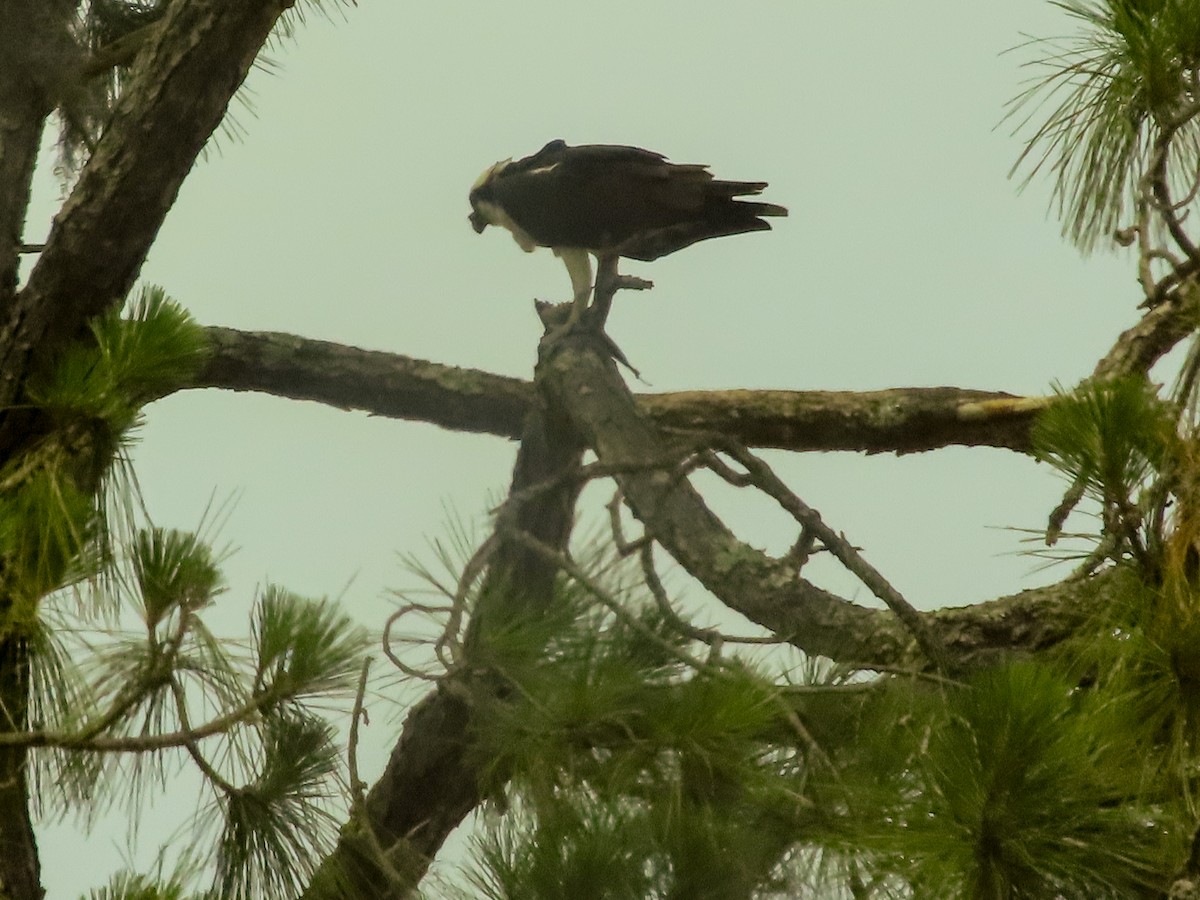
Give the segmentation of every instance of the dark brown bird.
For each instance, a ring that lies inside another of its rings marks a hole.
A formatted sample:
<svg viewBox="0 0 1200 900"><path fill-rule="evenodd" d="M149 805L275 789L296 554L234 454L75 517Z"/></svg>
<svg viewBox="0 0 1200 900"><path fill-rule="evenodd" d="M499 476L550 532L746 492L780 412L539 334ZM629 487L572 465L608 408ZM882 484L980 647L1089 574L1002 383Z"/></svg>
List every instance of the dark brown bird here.
<svg viewBox="0 0 1200 900"><path fill-rule="evenodd" d="M611 145L570 146L558 139L527 158L497 162L482 174L470 191L470 221L479 234L490 224L507 228L525 252L547 246L564 261L571 278L576 311L585 307L592 288L591 254L599 258L615 256L650 261L710 238L771 229L764 217L787 216L787 209L775 204L737 199L760 194L768 183L716 180L705 165L671 163L661 154L634 147Z"/></svg>

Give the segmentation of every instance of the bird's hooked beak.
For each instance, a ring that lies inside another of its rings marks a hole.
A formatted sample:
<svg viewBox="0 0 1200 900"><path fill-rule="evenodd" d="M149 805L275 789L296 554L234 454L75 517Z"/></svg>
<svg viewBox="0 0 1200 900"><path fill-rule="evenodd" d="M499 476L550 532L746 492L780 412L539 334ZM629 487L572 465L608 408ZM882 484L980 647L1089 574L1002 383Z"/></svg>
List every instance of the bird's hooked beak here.
<svg viewBox="0 0 1200 900"><path fill-rule="evenodd" d="M468 218L474 230L477 234L481 234L489 223L477 210L473 210Z"/></svg>

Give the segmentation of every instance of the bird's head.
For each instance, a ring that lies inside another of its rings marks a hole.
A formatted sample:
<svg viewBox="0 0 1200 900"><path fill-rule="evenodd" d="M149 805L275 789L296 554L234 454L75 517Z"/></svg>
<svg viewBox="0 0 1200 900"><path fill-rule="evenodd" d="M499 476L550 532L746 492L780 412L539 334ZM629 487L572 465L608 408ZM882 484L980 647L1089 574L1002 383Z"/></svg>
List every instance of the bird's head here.
<svg viewBox="0 0 1200 900"><path fill-rule="evenodd" d="M476 233L482 233L487 226L499 224L494 218L494 206L492 202L492 187L496 179L504 169L511 163L511 159L497 162L484 171L474 183L469 194L469 200L472 210L468 218Z"/></svg>

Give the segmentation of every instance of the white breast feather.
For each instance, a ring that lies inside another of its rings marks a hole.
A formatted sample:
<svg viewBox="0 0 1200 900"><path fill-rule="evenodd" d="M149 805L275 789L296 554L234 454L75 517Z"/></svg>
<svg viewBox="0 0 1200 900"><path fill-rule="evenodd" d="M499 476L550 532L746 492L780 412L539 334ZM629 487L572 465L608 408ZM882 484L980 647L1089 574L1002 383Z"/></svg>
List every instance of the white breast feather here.
<svg viewBox="0 0 1200 900"><path fill-rule="evenodd" d="M520 227L500 206L480 199L476 204L476 209L490 224L503 227L509 230L520 247L526 252L531 252L538 246L531 236Z"/></svg>

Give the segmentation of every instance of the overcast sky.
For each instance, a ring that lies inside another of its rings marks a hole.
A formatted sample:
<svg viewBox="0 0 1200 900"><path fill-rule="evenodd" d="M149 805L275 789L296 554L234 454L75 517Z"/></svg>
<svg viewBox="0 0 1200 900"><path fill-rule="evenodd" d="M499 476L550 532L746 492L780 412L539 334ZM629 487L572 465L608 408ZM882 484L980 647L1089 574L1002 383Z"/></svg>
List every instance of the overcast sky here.
<svg viewBox="0 0 1200 900"><path fill-rule="evenodd" d="M764 198L791 208L772 232L709 241L652 264L627 263L624 270L655 280L653 292L619 296L608 330L655 390L750 388L849 389L944 385L1035 394L1082 379L1137 312L1133 260L1111 251L1084 259L1060 237L1044 178L1020 195L1007 174L1022 146L1000 119L1030 72L1024 35L1069 35L1076 25L1047 0L883 2L634 2L366 3L332 23L316 16L274 57L282 66L248 81L254 113L235 107L243 137L224 137L187 180L143 271L205 324L280 331L529 378L540 331L531 300L568 297L566 270L547 250L526 256L502 230L472 233L466 193L480 171L497 159L531 154L549 140L633 144L660 151L675 161L709 163L720 177L771 182ZM150 407L135 460L149 509L158 525L194 530L211 498L232 502L215 542L236 548L225 569L231 588L212 618L223 633L242 634L256 586L269 579L305 595L332 595L374 628L392 607L386 590L414 584L397 558L443 533L447 507L478 523L507 486L516 447L510 442L272 398L208 391L174 396ZM919 607L966 604L1048 581L1005 527L1042 527L1063 486L1043 467L1004 451L950 449L908 458L767 454L792 486ZM51 900L79 895L133 856L118 820L86 842L70 827L43 827L43 876ZM761 507L720 500L717 506L752 544L780 551L795 538L782 518ZM368 779L379 771L400 721L378 700L361 765ZM61 192L47 155L26 239L43 237ZM831 571L821 584L867 602L851 580ZM182 815L193 794L175 790L167 803ZM140 861L163 831L143 827Z"/></svg>

